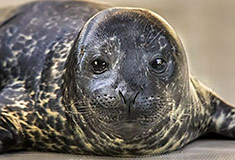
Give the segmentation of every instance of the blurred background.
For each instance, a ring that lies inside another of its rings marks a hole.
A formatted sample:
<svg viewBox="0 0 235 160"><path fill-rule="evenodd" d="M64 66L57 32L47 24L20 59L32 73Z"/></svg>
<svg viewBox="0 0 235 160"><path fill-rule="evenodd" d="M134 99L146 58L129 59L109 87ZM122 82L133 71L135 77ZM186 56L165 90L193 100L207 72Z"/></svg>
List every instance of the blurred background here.
<svg viewBox="0 0 235 160"><path fill-rule="evenodd" d="M146 8L156 12L165 18L173 27L180 36L182 40L186 50L191 72L194 75L205 84L211 88L227 101L235 106L235 1L231 0L179 0L175 1L171 0L98 0L119 6L128 6ZM0 7L4 7L21 4L33 0L0 0Z"/></svg>

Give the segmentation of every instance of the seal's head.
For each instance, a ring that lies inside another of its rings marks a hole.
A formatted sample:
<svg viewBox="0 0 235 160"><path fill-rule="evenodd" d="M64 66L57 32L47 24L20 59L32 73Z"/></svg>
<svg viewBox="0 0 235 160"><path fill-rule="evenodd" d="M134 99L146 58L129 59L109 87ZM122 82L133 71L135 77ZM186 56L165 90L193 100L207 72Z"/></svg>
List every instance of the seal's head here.
<svg viewBox="0 0 235 160"><path fill-rule="evenodd" d="M174 31L165 20L158 15L148 10L131 8L111 8L100 12L91 18L85 25L81 31L75 43L69 58L67 72L69 73L70 87L68 87L68 94L76 106L69 108L75 113L79 113L77 117L80 123L91 124L106 134L111 134L126 140L145 136L157 128L159 130L178 118L177 115L173 115L172 111L176 109L186 95L189 84L189 77L186 59L183 47L179 39Z"/></svg>

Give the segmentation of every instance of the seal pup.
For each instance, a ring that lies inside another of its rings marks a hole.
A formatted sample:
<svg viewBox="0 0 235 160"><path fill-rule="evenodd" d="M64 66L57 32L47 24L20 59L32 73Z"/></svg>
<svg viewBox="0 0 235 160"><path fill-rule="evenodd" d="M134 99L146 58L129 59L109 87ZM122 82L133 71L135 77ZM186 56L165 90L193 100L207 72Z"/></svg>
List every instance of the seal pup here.
<svg viewBox="0 0 235 160"><path fill-rule="evenodd" d="M80 154L119 156L128 156L160 154L179 149L204 134L214 132L227 136L234 137L235 109L224 101L189 74L185 51L179 38L173 29L164 19L154 12L145 9L121 7L111 7L106 5L83 1L53 1L51 2L36 2L24 5L9 12L0 22L0 152L2 153L13 150L29 150L61 152Z"/></svg>

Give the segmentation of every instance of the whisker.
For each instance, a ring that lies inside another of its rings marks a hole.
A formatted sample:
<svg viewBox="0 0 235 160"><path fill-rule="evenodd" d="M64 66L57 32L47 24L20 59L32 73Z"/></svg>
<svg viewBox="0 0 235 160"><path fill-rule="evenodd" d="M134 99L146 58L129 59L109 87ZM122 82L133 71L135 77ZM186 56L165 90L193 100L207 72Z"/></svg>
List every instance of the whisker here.
<svg viewBox="0 0 235 160"><path fill-rule="evenodd" d="M163 29L161 29L149 43L145 43L144 47L149 47L151 44L152 43L156 40L157 36L158 38L159 36L163 31Z"/></svg>

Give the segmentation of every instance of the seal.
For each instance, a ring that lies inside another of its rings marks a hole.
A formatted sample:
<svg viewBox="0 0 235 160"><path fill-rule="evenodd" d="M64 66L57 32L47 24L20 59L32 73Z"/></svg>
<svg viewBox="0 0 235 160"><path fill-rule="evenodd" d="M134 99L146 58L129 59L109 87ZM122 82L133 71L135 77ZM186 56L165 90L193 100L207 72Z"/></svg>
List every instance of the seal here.
<svg viewBox="0 0 235 160"><path fill-rule="evenodd" d="M122 156L129 156L161 154L179 149L202 135L209 133L216 133L235 138L235 109L189 74L185 51L181 42L176 33L166 21L156 13L145 9L121 7L111 7L107 5L83 1L45 1L27 4L13 10L1 18L0 28L0 152L2 153L14 150L28 150L60 152L95 155Z"/></svg>

